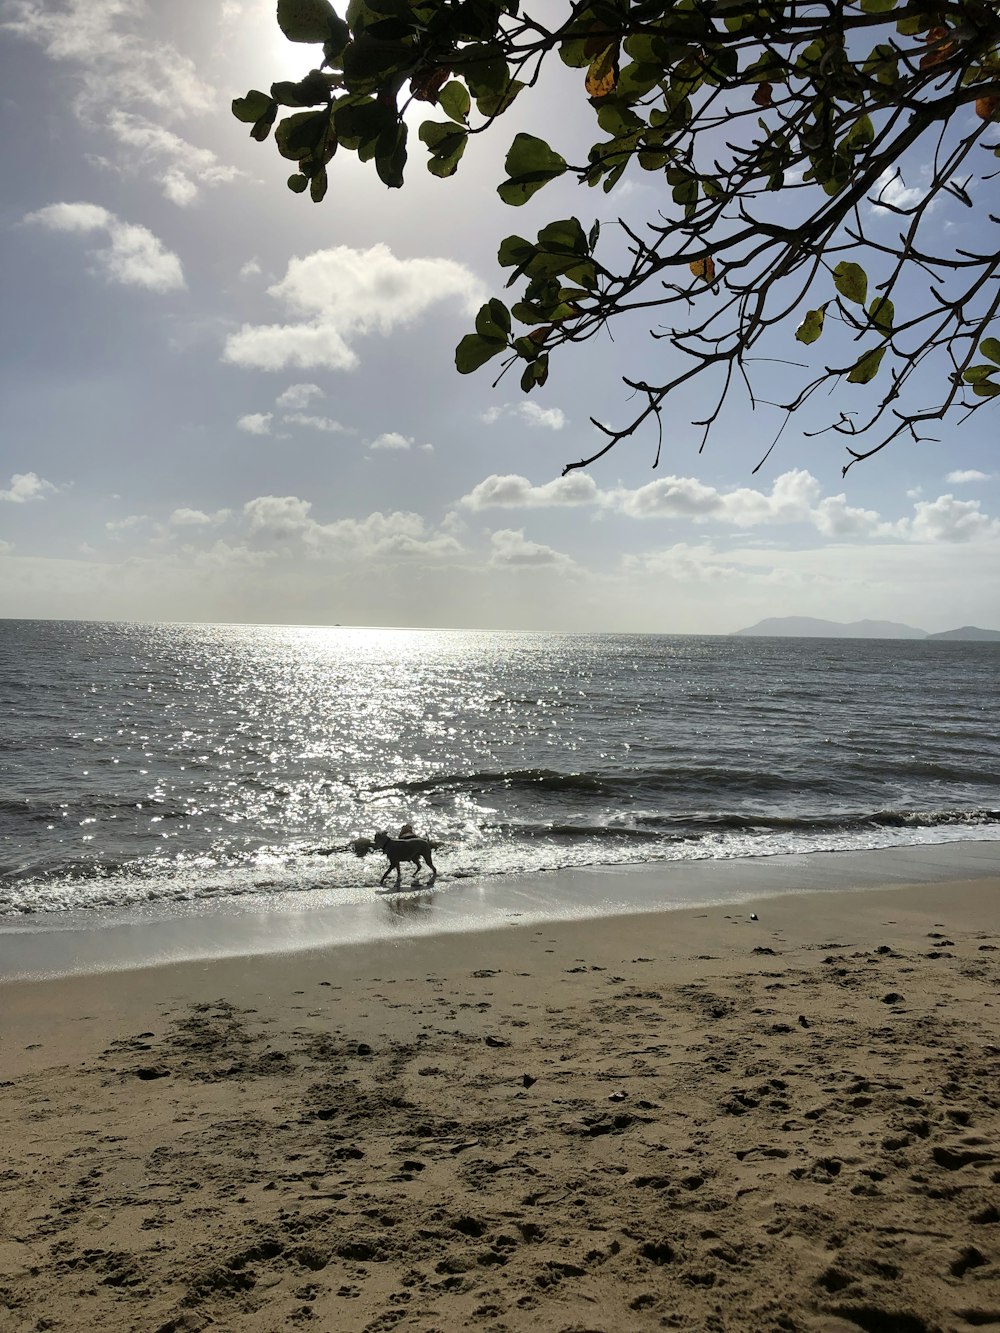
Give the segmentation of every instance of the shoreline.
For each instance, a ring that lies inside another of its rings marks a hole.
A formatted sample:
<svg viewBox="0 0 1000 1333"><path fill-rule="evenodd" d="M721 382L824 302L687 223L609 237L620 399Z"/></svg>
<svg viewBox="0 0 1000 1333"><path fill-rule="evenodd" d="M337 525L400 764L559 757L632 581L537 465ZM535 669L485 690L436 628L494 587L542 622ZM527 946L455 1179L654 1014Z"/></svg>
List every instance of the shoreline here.
<svg viewBox="0 0 1000 1333"><path fill-rule="evenodd" d="M759 896L729 905L370 940L336 947L0 984L0 1129L8 1149L0 1224L0 1330L48 1326L91 1333L216 1329L252 1333L315 1326L360 1333L481 1327L486 1333L713 1329L725 1333L849 1333L877 1329L956 1333L1000 1322L1000 875L970 880Z"/></svg>
<svg viewBox="0 0 1000 1333"><path fill-rule="evenodd" d="M459 934L526 925L739 905L760 897L846 891L866 892L890 885L930 884L1000 875L1000 839L967 840L871 850L803 853L769 856L584 867L491 879L450 881L444 875L433 890L380 891L375 887L361 899L338 902L336 885L314 892L195 902L114 913L58 913L0 919L0 982L38 977L114 972L187 961L266 956L373 942Z"/></svg>

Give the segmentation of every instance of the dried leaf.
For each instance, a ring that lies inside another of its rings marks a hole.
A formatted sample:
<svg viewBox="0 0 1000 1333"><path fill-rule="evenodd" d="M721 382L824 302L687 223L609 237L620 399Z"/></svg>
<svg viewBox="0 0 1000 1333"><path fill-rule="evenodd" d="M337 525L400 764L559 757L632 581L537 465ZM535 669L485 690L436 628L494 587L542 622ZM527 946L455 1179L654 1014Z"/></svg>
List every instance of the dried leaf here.
<svg viewBox="0 0 1000 1333"><path fill-rule="evenodd" d="M416 100L437 103L438 95L450 77L450 71L446 66L423 71L410 81L410 92Z"/></svg>
<svg viewBox="0 0 1000 1333"><path fill-rule="evenodd" d="M935 44L935 49L929 50L919 61L919 69L930 68L947 61L955 49L954 42L944 40L950 36L950 29L939 26L929 30L924 39L928 44Z"/></svg>
<svg viewBox="0 0 1000 1333"><path fill-rule="evenodd" d="M711 255L703 258L693 261L689 264L689 268L694 277L699 278L703 278L708 283L714 282L716 270L714 260Z"/></svg>
<svg viewBox="0 0 1000 1333"><path fill-rule="evenodd" d="M977 116L982 119L987 121L995 119L1000 111L1000 96L993 95L982 97L976 100L975 105L975 111Z"/></svg>
<svg viewBox="0 0 1000 1333"><path fill-rule="evenodd" d="M772 105L773 97L773 88L771 83L763 82L758 87L752 98L753 103L759 107L763 108L767 108Z"/></svg>

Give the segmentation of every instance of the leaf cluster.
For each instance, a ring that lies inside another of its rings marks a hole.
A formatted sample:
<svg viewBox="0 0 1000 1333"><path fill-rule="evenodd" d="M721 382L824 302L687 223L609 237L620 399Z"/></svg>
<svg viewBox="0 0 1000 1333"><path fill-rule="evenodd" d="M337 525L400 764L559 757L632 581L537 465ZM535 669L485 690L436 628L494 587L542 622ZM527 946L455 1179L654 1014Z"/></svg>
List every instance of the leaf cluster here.
<svg viewBox="0 0 1000 1333"><path fill-rule="evenodd" d="M1000 308L1000 245L940 254L925 244L930 213L945 198L980 212L989 227L1000 223L984 204L1000 152L1000 7L992 0L572 0L526 12L527 0L350 0L342 18L327 0L278 0L277 20L287 39L322 47L322 62L297 83L282 82L234 101L233 112L259 141L273 133L279 154L296 164L288 188L322 200L330 161L339 149L354 152L391 188L402 186L408 153L406 111L416 101L437 110L418 130L431 174L444 178L456 173L471 136L489 129L554 58L580 73L580 113L592 116L597 134L585 160L573 164L538 134L515 135L497 191L506 204L520 207L552 181L565 177L609 195L631 168L662 179L662 205L641 229L617 219L625 262L596 255L600 231L571 218L549 223L531 241L514 234L501 243L498 258L518 299L489 301L455 354L459 372L468 373L499 356L502 372L517 364L525 392L545 385L553 350L590 338L630 310L677 312L669 324L651 327L652 337L667 337L684 358L681 370L655 384L624 378L642 406L621 429L598 425L607 441L583 466L660 414L667 396L695 377L715 377L719 402L700 424L707 433L735 383L757 404L751 373L757 344L788 322L800 347L810 348L836 327L836 363L823 366L778 408L795 413L822 384L884 385L862 415L843 413L829 428L851 437L875 431L873 448L848 447L853 462L931 420L998 395L990 325ZM899 167L916 157L930 164L926 188L916 196L898 189ZM938 367L940 390L931 405L909 401L926 358ZM891 216L899 230L890 237L879 222Z"/></svg>

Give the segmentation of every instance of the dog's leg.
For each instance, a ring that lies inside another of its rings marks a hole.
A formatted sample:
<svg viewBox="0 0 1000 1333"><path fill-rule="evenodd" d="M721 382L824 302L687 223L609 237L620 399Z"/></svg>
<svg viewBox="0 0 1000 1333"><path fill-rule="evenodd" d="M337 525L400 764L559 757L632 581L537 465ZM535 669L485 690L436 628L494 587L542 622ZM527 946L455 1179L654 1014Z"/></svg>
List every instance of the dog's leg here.
<svg viewBox="0 0 1000 1333"><path fill-rule="evenodd" d="M379 881L380 886L384 884L386 878L390 872L392 868L391 861Z"/></svg>

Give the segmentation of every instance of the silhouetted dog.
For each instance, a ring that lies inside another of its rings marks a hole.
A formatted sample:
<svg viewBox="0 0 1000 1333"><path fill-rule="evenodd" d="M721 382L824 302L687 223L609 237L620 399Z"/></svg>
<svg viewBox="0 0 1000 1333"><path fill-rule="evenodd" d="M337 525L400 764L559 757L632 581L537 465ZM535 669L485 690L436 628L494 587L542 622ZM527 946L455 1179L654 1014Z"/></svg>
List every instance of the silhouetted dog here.
<svg viewBox="0 0 1000 1333"><path fill-rule="evenodd" d="M425 862L431 873L430 883L433 884L437 873L432 858L432 845L428 840L416 837L392 838L384 831L379 831L374 835L373 844L376 849L384 851L389 860L389 865L379 881L380 886L394 868L396 872L396 888L401 886L401 861L412 862L416 867L414 879L420 873L421 859Z"/></svg>

